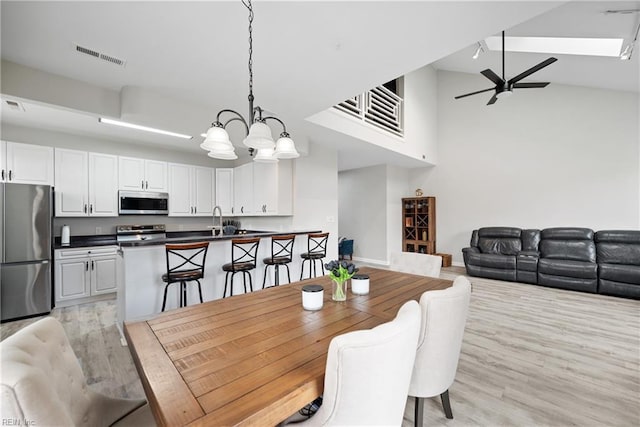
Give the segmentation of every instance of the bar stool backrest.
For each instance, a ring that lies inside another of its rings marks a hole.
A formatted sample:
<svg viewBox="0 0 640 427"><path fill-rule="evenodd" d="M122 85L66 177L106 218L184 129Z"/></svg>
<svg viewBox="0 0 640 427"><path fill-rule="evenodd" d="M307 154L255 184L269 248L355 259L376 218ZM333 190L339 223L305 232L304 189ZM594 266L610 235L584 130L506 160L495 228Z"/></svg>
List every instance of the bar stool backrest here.
<svg viewBox="0 0 640 427"><path fill-rule="evenodd" d="M271 242L271 255L272 259L286 259L290 261L292 258L293 246L295 238L295 235L284 235L282 236L273 236Z"/></svg>
<svg viewBox="0 0 640 427"><path fill-rule="evenodd" d="M176 282L184 280L185 274L189 274L192 279L204 277L204 268L209 242L196 242L198 243L178 244L165 244L167 269L169 282Z"/></svg>
<svg viewBox="0 0 640 427"><path fill-rule="evenodd" d="M232 239L232 264L252 264L255 268L258 247L261 238L257 237L255 238L250 238Z"/></svg>
<svg viewBox="0 0 640 427"><path fill-rule="evenodd" d="M308 234L308 251L309 255L322 255L323 258L326 254L326 249L329 233L319 233L315 234Z"/></svg>

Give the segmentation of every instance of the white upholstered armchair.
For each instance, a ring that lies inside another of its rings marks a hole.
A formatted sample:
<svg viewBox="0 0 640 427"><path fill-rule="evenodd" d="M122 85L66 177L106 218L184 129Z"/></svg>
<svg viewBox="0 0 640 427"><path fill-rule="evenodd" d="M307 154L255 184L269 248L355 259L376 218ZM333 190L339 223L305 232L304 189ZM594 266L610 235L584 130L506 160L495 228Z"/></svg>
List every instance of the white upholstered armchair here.
<svg viewBox="0 0 640 427"><path fill-rule="evenodd" d="M421 296L420 303L422 311L422 321L416 358L409 390L409 396L415 396L415 426L422 426L424 399L440 395L445 413L447 418L453 418L449 400L448 389L453 383L456 374L470 299L471 285L468 279L462 275L455 279L452 287L446 289L426 292Z"/></svg>
<svg viewBox="0 0 640 427"><path fill-rule="evenodd" d="M47 317L24 328L0 343L0 351L2 374L0 387L1 397L2 418L32 423L36 426L145 426L156 425L148 406L144 400L136 400L112 398L93 391L86 385L86 380L61 324L55 318Z"/></svg>
<svg viewBox="0 0 640 427"><path fill-rule="evenodd" d="M402 306L394 320L370 330L356 331L337 336L331 341L328 352L324 385L323 404L313 417L301 424L305 426L350 426L354 425L381 426L399 426L402 422L411 375L420 324L420 308L417 302L410 301Z"/></svg>

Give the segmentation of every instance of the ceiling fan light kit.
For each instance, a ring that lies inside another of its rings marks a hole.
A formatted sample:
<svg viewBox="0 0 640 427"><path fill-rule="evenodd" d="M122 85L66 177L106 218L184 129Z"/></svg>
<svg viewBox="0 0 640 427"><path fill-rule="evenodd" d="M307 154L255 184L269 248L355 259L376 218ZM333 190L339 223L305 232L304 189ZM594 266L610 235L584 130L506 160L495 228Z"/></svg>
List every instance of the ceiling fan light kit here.
<svg viewBox="0 0 640 427"><path fill-rule="evenodd" d="M494 90L494 94L486 105L491 105L495 103L498 98L504 98L512 95L513 89L532 88L545 88L550 82L524 82L520 83L521 80L553 63L557 61L557 58L552 57L532 67L510 79L506 81L505 72L505 50L504 46L505 32L502 30L502 77L498 76L495 72L490 69L482 70L481 74L493 82L496 85L493 87L457 96L454 99L458 99Z"/></svg>
<svg viewBox="0 0 640 427"><path fill-rule="evenodd" d="M253 50L252 27L254 15L251 0L241 0L244 6L248 9L249 55L248 63L249 77L249 115L247 120L239 113L230 109L224 109L219 112L207 133L204 142L199 146L205 150L209 151L208 156L214 158L226 160L236 160L237 156L226 129L227 125L238 120L243 124L246 136L242 143L249 148L251 156L257 150L254 161L271 162L277 162L279 158L295 158L299 156L282 120L272 116L263 117L263 109L258 106L254 106L252 56ZM268 121L277 121L282 127L283 131L281 135L285 135L290 142L286 142L287 150L278 151L277 146L272 136L270 127L265 123ZM224 122L220 119L223 115L231 117Z"/></svg>

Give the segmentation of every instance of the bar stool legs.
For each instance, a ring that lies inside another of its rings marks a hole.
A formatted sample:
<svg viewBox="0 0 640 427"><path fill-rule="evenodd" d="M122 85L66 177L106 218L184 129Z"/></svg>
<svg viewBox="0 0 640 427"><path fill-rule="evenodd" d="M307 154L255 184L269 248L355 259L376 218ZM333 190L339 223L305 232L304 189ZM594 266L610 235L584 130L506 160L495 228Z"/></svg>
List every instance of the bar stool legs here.
<svg viewBox="0 0 640 427"><path fill-rule="evenodd" d="M188 305L187 300L187 292L186 281L179 282L180 286L179 293L179 308L185 307ZM166 307L167 294L168 288L172 283L167 283L165 286L163 299L162 310L160 311L164 312ZM198 288L200 303L203 303L201 284L198 279L193 279L198 283Z"/></svg>
<svg viewBox="0 0 640 427"><path fill-rule="evenodd" d="M290 272L288 264L273 264L275 268L275 271L274 286L279 286L280 282L279 281L279 269L280 265L286 266L288 283L291 283ZM267 275L270 264L265 264L265 267L263 280L262 289L265 289Z"/></svg>
<svg viewBox="0 0 640 427"><path fill-rule="evenodd" d="M243 273L243 282L244 292L247 293L247 282L246 278L248 275L249 283L249 291L253 292L252 282L252 278L250 272L251 271L237 271L233 272L228 270L225 277L225 285L223 293L223 298L225 298L227 293L227 289L229 281L229 274L231 274L231 278L230 282L229 291L230 291L229 296L233 296L233 285L234 275L237 273Z"/></svg>

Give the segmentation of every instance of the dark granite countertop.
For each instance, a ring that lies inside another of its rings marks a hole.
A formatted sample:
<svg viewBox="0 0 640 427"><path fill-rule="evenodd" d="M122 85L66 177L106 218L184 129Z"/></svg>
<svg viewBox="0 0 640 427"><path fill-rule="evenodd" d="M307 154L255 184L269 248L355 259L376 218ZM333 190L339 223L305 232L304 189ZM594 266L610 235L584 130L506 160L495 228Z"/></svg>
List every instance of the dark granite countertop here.
<svg viewBox="0 0 640 427"><path fill-rule="evenodd" d="M322 232L320 230L272 231L246 230L246 234L241 234L214 236L211 234L211 230L202 230L200 231L188 231L166 232L168 238L149 241L137 241L125 242L118 244L116 235L103 235L71 236L69 246L61 246L59 236L54 238L54 249L80 248L84 247L97 246L118 245L122 247L132 247L162 245L166 243L187 243L197 241L210 241L229 240L233 238L248 237L268 237L280 235L294 234L296 235Z"/></svg>
<svg viewBox="0 0 640 427"><path fill-rule="evenodd" d="M80 248L85 247L96 246L100 246L117 245L116 235L115 234L111 235L98 235L76 236L71 236L70 240L70 244L65 246L61 245L60 241L61 239L59 235L54 238L54 249Z"/></svg>
<svg viewBox="0 0 640 427"><path fill-rule="evenodd" d="M267 231L247 230L246 234L222 235L215 236L211 235L211 230L205 231L181 232L167 232L167 238L147 241L142 241L124 242L119 245L122 247L133 247L148 246L163 245L166 243L188 243L196 241L219 241L230 240L234 238L253 237L270 237L280 235L294 234L296 235L322 232L319 230L277 231Z"/></svg>

